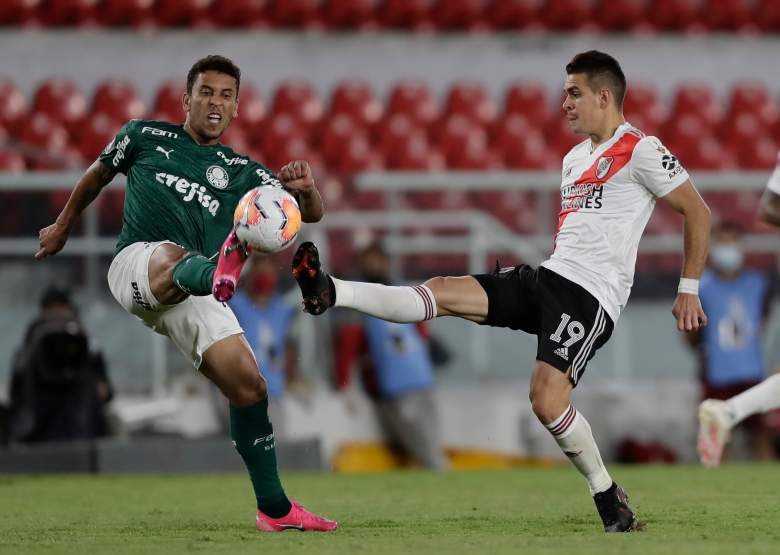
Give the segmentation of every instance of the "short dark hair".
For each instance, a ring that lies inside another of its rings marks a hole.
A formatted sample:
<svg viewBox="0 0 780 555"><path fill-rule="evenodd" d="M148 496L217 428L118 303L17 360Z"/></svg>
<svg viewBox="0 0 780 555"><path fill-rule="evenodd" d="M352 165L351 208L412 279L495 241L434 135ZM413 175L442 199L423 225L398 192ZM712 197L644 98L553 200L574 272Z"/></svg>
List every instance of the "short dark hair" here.
<svg viewBox="0 0 780 555"><path fill-rule="evenodd" d="M41 297L39 305L41 309L46 309L54 305L62 304L63 305L71 305L69 290L55 286L49 286L44 292Z"/></svg>
<svg viewBox="0 0 780 555"><path fill-rule="evenodd" d="M567 75L579 73L587 74L589 84L592 90L605 86L613 92L618 108L622 109L626 91L626 81L625 76L617 60L608 54L593 49L576 55L566 66Z"/></svg>
<svg viewBox="0 0 780 555"><path fill-rule="evenodd" d="M725 234L733 234L738 236L742 236L744 232L743 226L738 222L734 220L730 220L726 219L721 221L716 224L713 229L714 234L720 235Z"/></svg>
<svg viewBox="0 0 780 555"><path fill-rule="evenodd" d="M215 71L223 73L233 77L236 81L236 95L238 96L240 85L241 72L237 65L233 61L226 57L219 55L209 55L195 62L188 72L186 89L187 93L191 95L194 84L198 76L202 73L209 71Z"/></svg>

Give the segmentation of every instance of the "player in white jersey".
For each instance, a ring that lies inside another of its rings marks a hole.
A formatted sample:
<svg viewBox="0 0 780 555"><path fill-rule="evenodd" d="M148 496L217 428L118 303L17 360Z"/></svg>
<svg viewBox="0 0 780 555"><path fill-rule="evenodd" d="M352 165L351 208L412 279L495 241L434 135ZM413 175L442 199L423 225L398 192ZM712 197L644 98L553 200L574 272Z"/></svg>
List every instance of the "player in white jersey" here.
<svg viewBox="0 0 780 555"><path fill-rule="evenodd" d="M710 212L676 158L655 138L646 136L626 122L621 111L626 88L625 78L617 61L602 52L590 51L577 55L566 67L564 112L573 131L589 137L564 157L562 173L562 203L553 255L537 269L525 265L485 275L434 278L416 287L395 287L338 280L327 275L320 267L317 250L312 243L302 243L293 260L293 273L301 288L306 311L318 315L331 306L343 306L394 322L417 322L439 316L456 316L481 324L521 330L538 336L536 361L530 387L532 409L588 483L606 532L631 531L637 526L625 492L613 482L602 461L587 420L571 406L571 391L580 381L588 361L607 340L630 294L638 243L657 197L661 197L684 215L685 257L680 286L673 310L679 330L694 330L707 323L696 289L705 263L710 227Z"/></svg>
<svg viewBox="0 0 780 555"><path fill-rule="evenodd" d="M719 465L732 428L750 416L763 413L780 408L780 374L774 374L755 386L727 400L706 399L699 406L699 428L697 448L701 462L706 468L713 468ZM769 180L759 206L759 217L767 223L780 227L780 152L777 165Z"/></svg>

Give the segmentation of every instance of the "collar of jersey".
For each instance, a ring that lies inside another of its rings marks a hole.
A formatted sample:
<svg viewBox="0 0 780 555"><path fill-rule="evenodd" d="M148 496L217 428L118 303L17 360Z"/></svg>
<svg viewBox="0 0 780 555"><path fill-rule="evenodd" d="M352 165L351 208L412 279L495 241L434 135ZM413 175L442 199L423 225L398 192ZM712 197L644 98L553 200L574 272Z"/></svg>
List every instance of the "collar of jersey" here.
<svg viewBox="0 0 780 555"><path fill-rule="evenodd" d="M602 152L614 144L614 142L620 138L630 126L630 122L626 121L619 126L615 131L612 137L611 137L600 145L595 149L592 148L592 141L589 140L589 153L591 156L595 154L600 151Z"/></svg>

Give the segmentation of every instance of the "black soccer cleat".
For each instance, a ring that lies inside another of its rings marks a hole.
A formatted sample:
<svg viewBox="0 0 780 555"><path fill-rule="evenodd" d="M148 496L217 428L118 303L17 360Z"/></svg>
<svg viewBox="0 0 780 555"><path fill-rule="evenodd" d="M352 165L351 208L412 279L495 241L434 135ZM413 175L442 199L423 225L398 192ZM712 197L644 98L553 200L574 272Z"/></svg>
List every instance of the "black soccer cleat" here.
<svg viewBox="0 0 780 555"><path fill-rule="evenodd" d="M298 248L293 258L292 265L292 273L300 288L302 294L305 311L313 315L320 315L335 303L335 289L333 283L328 274L323 271L320 264L318 250L312 242L304 242Z"/></svg>
<svg viewBox="0 0 780 555"><path fill-rule="evenodd" d="M623 489L613 482L612 486L608 490L594 495L594 501L604 526L605 532L630 532L638 529L638 523L635 515L629 504L629 500L627 495Z"/></svg>

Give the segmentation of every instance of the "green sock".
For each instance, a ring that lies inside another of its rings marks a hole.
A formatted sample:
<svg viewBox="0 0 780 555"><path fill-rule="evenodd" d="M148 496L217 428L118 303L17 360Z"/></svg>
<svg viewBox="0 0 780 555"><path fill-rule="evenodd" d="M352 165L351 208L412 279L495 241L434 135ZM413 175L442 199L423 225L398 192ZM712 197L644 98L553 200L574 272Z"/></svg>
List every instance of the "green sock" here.
<svg viewBox="0 0 780 555"><path fill-rule="evenodd" d="M200 254L189 254L182 259L175 267L173 271L173 280L176 286L184 292L191 295L200 296L208 295L212 293L213 283L213 279L217 263Z"/></svg>
<svg viewBox="0 0 780 555"><path fill-rule="evenodd" d="M235 447L243 459L248 470L257 500L258 509L273 519L287 515L292 507L286 496L278 476L273 429L268 417L268 398L256 404L246 407L237 407L230 403L230 430Z"/></svg>

